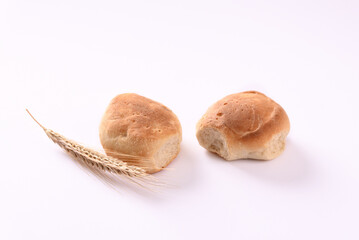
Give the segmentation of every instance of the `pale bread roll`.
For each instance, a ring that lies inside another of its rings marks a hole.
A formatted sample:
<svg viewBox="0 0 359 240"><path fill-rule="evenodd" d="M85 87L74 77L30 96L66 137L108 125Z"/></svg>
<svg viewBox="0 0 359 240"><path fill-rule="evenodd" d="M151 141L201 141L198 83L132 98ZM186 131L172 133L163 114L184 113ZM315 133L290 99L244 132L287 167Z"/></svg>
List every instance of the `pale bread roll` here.
<svg viewBox="0 0 359 240"><path fill-rule="evenodd" d="M227 160L244 159L253 159L270 160L280 155L284 151L286 137L289 132L290 126L289 120L287 114L281 106L265 95L256 91L247 91L227 96L214 104L210 107L197 124L196 135L201 146L212 152L216 153L223 158Z"/></svg>
<svg viewBox="0 0 359 240"><path fill-rule="evenodd" d="M158 172L164 168L176 157L180 150L180 143L182 139L182 132L180 123L177 117L172 111L162 104L133 93L127 93L116 96L110 103L102 119L100 126L100 141L106 153L110 156L116 157L116 153L133 155L143 157L139 160L131 161L130 164L142 167L149 173Z"/></svg>

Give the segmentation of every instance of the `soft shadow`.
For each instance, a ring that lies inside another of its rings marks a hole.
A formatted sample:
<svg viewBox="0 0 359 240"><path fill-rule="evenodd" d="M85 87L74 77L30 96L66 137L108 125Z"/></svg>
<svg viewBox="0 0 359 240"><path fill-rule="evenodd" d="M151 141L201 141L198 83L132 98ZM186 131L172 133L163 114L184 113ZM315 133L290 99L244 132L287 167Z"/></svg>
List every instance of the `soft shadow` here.
<svg viewBox="0 0 359 240"><path fill-rule="evenodd" d="M159 172L150 175L150 178L154 178L157 183L151 184L154 182L149 180L146 184L146 178L139 182L144 185L141 186L122 176L116 176L102 171L95 168L91 168L81 163L81 161L76 160L69 154L64 151L59 150L58 153L64 156L64 158L74 163L92 177L95 177L105 185L115 191L121 194L126 194L127 191L143 197L157 201L163 198L168 189L182 187L192 183L199 175L195 173L196 163L192 157L194 154L192 153L187 143L181 143L181 149L177 157L164 169Z"/></svg>
<svg viewBox="0 0 359 240"><path fill-rule="evenodd" d="M207 157L214 161L225 162L229 162L225 160L215 153L211 152L206 150L205 153Z"/></svg>
<svg viewBox="0 0 359 240"><path fill-rule="evenodd" d="M269 161L257 160L238 160L229 162L232 166L242 171L259 178L263 179L267 181L278 182L285 182L289 183L300 182L302 183L311 181L313 170L313 164L311 164L310 160L307 156L304 148L302 148L292 140L288 139L286 144L286 148L284 152L280 156L275 159Z"/></svg>
<svg viewBox="0 0 359 240"><path fill-rule="evenodd" d="M171 188L176 187L174 188L182 187L189 184L193 184L194 180L199 176L196 173L196 161L192 158L195 154L191 152L191 148L185 143L181 143L181 149L178 155L166 168L159 172L153 175L157 178L162 182L165 183L165 188Z"/></svg>

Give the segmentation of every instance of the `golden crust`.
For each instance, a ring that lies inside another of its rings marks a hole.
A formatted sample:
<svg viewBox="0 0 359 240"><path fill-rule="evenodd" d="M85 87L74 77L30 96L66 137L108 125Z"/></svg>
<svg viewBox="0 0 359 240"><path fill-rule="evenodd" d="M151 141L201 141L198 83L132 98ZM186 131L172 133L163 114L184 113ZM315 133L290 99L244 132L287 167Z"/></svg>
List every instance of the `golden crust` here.
<svg viewBox="0 0 359 240"><path fill-rule="evenodd" d="M197 132L201 129L208 127L216 129L222 133L226 138L227 144L230 151L240 148L245 148L249 151L256 151L257 149L264 148L266 144L271 140L273 136L281 132L289 132L290 126L289 120L287 114L281 106L265 95L256 91L247 91L244 92L228 95L211 106L197 124Z"/></svg>
<svg viewBox="0 0 359 240"><path fill-rule="evenodd" d="M116 152L149 158L151 158L167 139L175 135L181 140L182 132L180 123L177 117L172 111L162 104L142 96L132 93L127 93L119 95L112 99L102 119L100 126L100 141L107 154L115 156ZM148 172L155 172L154 169Z"/></svg>

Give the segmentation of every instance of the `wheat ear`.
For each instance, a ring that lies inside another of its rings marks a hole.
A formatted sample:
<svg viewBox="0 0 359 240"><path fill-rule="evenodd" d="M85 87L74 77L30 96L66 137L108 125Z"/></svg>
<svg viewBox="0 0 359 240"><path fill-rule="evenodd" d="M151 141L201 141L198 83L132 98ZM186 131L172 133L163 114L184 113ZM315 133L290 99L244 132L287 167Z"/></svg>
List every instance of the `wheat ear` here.
<svg viewBox="0 0 359 240"><path fill-rule="evenodd" d="M82 165L84 165L93 169L95 173L99 170L106 171L110 173L127 177L131 181L143 186L143 185L135 180L142 180L146 183L146 177L148 181L149 180L153 181L156 180L146 173L145 169L137 166L128 165L125 161L128 160L141 159L137 156L128 155L124 154L120 154L118 158L111 157L101 153L89 148L87 148L51 130L46 128L37 121L29 111L27 108L26 110L33 120L44 130L46 134L52 141L58 145L67 152L77 161Z"/></svg>

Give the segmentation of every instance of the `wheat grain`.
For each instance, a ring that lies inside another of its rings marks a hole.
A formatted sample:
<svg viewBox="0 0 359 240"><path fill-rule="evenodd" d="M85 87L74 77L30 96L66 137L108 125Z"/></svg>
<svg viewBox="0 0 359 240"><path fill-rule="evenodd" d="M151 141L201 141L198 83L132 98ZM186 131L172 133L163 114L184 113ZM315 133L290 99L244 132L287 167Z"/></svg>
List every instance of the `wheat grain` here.
<svg viewBox="0 0 359 240"><path fill-rule="evenodd" d="M126 161L147 161L141 157L125 154L116 153L117 158L111 157L89 148L83 146L72 140L68 139L60 134L53 131L53 130L46 128L37 121L29 111L27 108L26 110L32 118L45 132L48 137L55 143L63 149L72 156L74 160L78 161L82 166L84 166L90 170L95 174L106 180L108 177L102 174L104 172L112 173L111 174L123 176L135 183L144 187L139 181L155 185L162 185L155 178L146 173L146 169L138 166L127 165Z"/></svg>

